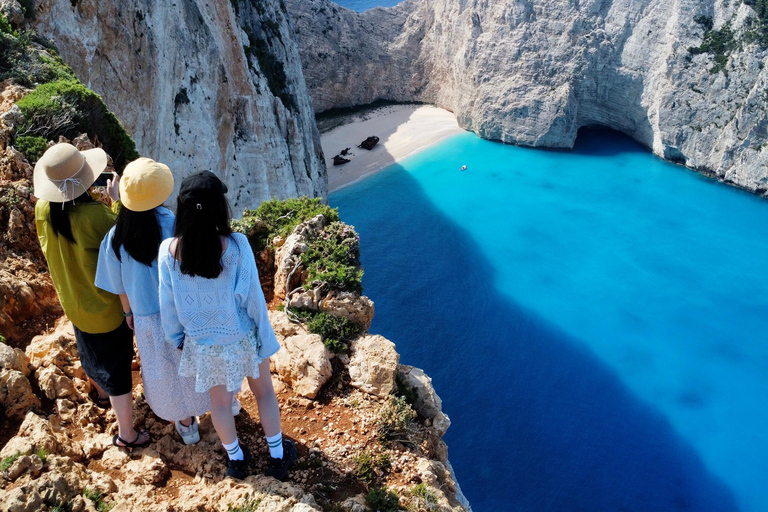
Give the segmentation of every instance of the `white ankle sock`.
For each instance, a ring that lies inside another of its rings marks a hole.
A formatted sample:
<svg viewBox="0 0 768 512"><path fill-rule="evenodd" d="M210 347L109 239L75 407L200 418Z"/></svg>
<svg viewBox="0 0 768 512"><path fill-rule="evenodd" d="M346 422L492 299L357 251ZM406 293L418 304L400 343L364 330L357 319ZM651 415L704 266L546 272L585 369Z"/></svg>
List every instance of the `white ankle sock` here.
<svg viewBox="0 0 768 512"><path fill-rule="evenodd" d="M282 432L280 432L273 436L267 436L266 439L268 444L271 458L283 459L283 453Z"/></svg>
<svg viewBox="0 0 768 512"><path fill-rule="evenodd" d="M228 456L230 460L244 460L244 454L240 446L237 437L233 443L229 444L222 443L222 444L227 452Z"/></svg>

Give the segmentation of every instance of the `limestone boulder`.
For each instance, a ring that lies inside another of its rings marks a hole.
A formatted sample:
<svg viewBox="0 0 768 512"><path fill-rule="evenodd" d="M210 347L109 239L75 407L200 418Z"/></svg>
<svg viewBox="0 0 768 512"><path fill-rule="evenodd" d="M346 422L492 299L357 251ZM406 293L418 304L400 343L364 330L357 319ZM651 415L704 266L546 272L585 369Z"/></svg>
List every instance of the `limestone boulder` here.
<svg viewBox="0 0 768 512"><path fill-rule="evenodd" d="M25 16L25 12L18 0L0 0L0 13L10 22L12 26L17 27L21 25L24 21Z"/></svg>
<svg viewBox="0 0 768 512"><path fill-rule="evenodd" d="M300 324L291 322L287 315L282 311L275 311L269 311L269 320L278 339L293 336L300 333L306 333L306 329Z"/></svg>
<svg viewBox="0 0 768 512"><path fill-rule="evenodd" d="M59 444L53 431L51 423L46 418L39 416L33 412L28 412L25 417L16 436L10 439L0 451L0 458L10 456L18 452L24 454L31 453L35 453L42 448L49 454L56 453L58 448Z"/></svg>
<svg viewBox="0 0 768 512"><path fill-rule="evenodd" d="M5 410L5 415L9 418L20 420L31 410L39 408L41 404L39 399L35 394L27 377L19 371L15 370L0 370L0 404Z"/></svg>
<svg viewBox="0 0 768 512"><path fill-rule="evenodd" d="M414 401L412 405L415 411L422 417L428 420L430 425L436 430L437 437L442 437L449 427L451 423L449 417L442 412L442 402L440 398L437 394L432 384L432 379L420 369L406 365L400 365L398 371L398 375L402 383L414 393L415 397Z"/></svg>
<svg viewBox="0 0 768 512"><path fill-rule="evenodd" d="M132 460L123 466L122 471L125 476L125 482L135 485L155 485L161 483L171 475L170 470L164 462L157 451L153 450L144 450L140 458L136 460Z"/></svg>
<svg viewBox="0 0 768 512"><path fill-rule="evenodd" d="M25 352L29 359L32 368L36 370L42 367L56 366L62 368L74 364L75 360L79 359L72 324L63 316L57 323L53 332L49 334L35 336L27 347Z"/></svg>
<svg viewBox="0 0 768 512"><path fill-rule="evenodd" d="M64 373L61 369L55 366L51 366L38 369L35 374L39 386L41 390L49 399L53 399L67 397L73 395L76 391L74 382L68 377Z"/></svg>
<svg viewBox="0 0 768 512"><path fill-rule="evenodd" d="M319 302L318 307L320 311L328 313L332 315L345 318L355 323L363 326L366 331L370 328L371 323L374 316L374 303L367 297L348 292L331 292Z"/></svg>
<svg viewBox="0 0 768 512"><path fill-rule="evenodd" d="M12 348L4 343L0 343L0 369L9 370L14 370L20 372L25 375L29 375L30 371L30 361L24 352L17 348Z"/></svg>
<svg viewBox="0 0 768 512"><path fill-rule="evenodd" d="M388 396L395 389L397 372L399 360L399 355L395 349L395 344L380 335L365 335L352 340L350 344L351 354L348 369L352 386L374 395L382 397Z"/></svg>
<svg viewBox="0 0 768 512"><path fill-rule="evenodd" d="M282 347L271 359L271 364L275 373L298 394L307 398L315 398L326 381L332 376L331 353L324 345L321 336L305 332L284 338L281 342Z"/></svg>

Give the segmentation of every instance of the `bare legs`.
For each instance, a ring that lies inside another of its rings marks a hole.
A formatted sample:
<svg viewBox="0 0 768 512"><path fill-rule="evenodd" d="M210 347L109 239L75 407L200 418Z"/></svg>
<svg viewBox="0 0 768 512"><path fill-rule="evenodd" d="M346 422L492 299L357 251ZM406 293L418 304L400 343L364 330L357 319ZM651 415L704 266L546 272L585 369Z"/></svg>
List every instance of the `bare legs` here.
<svg viewBox="0 0 768 512"><path fill-rule="evenodd" d="M270 372L269 359L265 359L259 366L259 378L255 379L248 377L248 383L257 401L260 419L266 436L273 436L281 432L280 412L278 403L271 380ZM234 442L237 437L232 409L232 400L233 392L227 391L225 385L214 386L209 391L211 398L211 415L214 427L222 443L227 444Z"/></svg>
<svg viewBox="0 0 768 512"><path fill-rule="evenodd" d="M148 439L148 434L139 434L133 427L133 415L132 411L133 399L132 392L126 394L117 396L110 396L110 400L114 411L117 417L119 433L119 437L123 440L130 443L142 443Z"/></svg>
<svg viewBox="0 0 768 512"><path fill-rule="evenodd" d="M259 375L258 379L248 378L249 386L257 401L259 414L262 426L267 437L273 436L281 432L281 426L279 406L271 379L269 358L263 360L259 367Z"/></svg>

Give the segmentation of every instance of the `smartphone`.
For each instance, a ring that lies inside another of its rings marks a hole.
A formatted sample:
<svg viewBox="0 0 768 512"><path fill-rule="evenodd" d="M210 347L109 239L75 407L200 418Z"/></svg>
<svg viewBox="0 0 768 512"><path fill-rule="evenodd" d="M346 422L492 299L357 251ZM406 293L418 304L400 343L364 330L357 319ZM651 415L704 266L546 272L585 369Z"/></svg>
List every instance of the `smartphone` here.
<svg viewBox="0 0 768 512"><path fill-rule="evenodd" d="M114 174L111 172L102 172L93 184L92 186L99 186L103 187L107 185L107 180L110 180L114 178Z"/></svg>

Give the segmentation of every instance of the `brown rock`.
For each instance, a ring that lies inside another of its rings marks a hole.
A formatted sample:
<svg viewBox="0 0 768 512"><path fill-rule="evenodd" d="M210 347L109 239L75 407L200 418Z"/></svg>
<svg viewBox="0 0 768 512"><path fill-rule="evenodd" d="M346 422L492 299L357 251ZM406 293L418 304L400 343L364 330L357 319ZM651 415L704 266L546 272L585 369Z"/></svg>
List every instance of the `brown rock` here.
<svg viewBox="0 0 768 512"><path fill-rule="evenodd" d="M9 418L20 420L31 410L39 408L41 404L38 398L34 393L30 383L26 376L20 372L15 370L0 370L0 404L5 410L5 415Z"/></svg>

